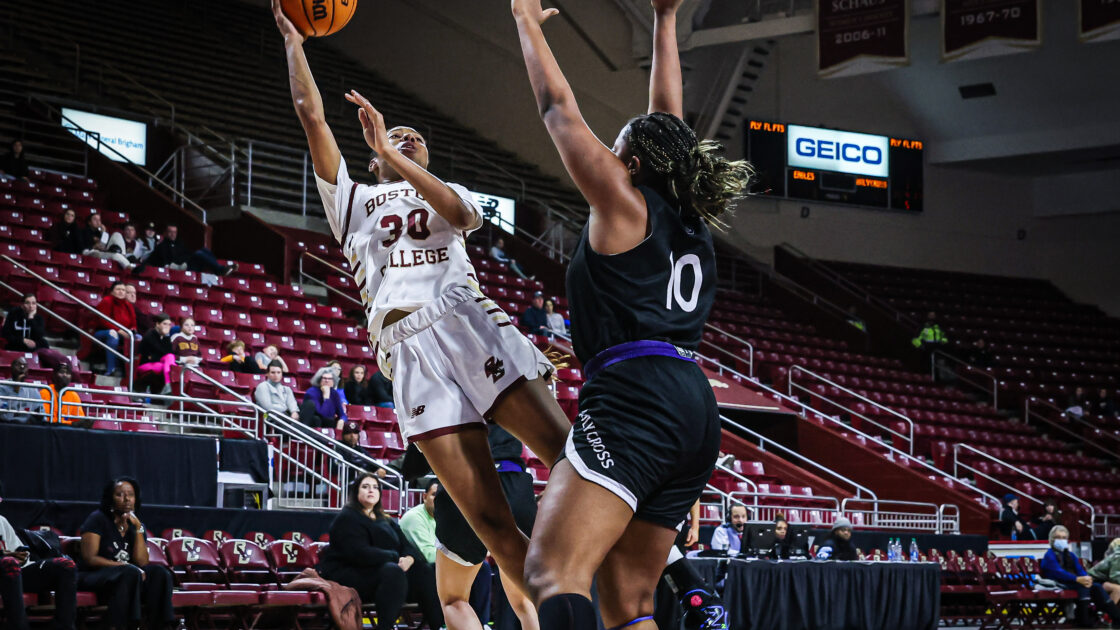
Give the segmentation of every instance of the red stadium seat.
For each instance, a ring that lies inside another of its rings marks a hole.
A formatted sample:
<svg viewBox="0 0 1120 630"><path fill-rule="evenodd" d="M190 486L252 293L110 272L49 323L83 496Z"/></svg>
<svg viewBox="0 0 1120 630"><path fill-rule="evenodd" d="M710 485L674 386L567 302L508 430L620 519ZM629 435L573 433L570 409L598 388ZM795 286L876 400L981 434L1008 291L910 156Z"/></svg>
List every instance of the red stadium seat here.
<svg viewBox="0 0 1120 630"><path fill-rule="evenodd" d="M167 558L172 568L184 573L186 580L193 582L229 583L223 571L217 551L212 542L199 538L189 537L173 538L168 541Z"/></svg>
<svg viewBox="0 0 1120 630"><path fill-rule="evenodd" d="M275 538L271 535L267 533L258 531L247 532L244 538L253 542L262 548L275 541Z"/></svg>
<svg viewBox="0 0 1120 630"><path fill-rule="evenodd" d="M227 578L230 582L248 582L260 584L267 583L278 583L279 579L273 570L263 549L251 540L239 539L230 539L221 543L218 549L220 558L226 568Z"/></svg>

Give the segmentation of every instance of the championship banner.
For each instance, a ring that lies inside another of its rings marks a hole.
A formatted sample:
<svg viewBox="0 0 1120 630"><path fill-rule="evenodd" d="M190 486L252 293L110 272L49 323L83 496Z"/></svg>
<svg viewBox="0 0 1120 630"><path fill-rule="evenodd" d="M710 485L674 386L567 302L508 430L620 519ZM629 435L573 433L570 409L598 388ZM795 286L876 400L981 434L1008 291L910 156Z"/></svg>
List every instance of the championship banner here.
<svg viewBox="0 0 1120 630"><path fill-rule="evenodd" d="M1024 52L1041 45L1041 25L1040 4L1039 0L943 0L942 5L942 61L953 61Z"/></svg>
<svg viewBox="0 0 1120 630"><path fill-rule="evenodd" d="M878 0L871 2L863 0L817 0L816 9L818 44L818 75L824 79L884 70L909 65L908 31L910 6L909 0Z"/></svg>
<svg viewBox="0 0 1120 630"><path fill-rule="evenodd" d="M1096 42L1120 39L1120 0L1080 0L1079 31L1079 37L1082 42Z"/></svg>

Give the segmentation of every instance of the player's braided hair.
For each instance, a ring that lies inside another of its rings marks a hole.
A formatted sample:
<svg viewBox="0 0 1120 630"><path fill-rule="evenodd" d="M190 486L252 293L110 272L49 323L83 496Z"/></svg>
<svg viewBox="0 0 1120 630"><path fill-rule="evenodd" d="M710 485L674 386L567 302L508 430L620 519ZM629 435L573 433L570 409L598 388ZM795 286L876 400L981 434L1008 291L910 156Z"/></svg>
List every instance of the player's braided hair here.
<svg viewBox="0 0 1120 630"><path fill-rule="evenodd" d="M719 217L725 212L732 201L746 196L755 172L752 166L744 160L730 161L716 153L723 147L712 140L699 141L694 131L680 118L668 113L655 112L634 118L628 123L626 138L634 154L655 172L665 178L667 190L685 208L691 209L710 224L720 227L728 227Z"/></svg>

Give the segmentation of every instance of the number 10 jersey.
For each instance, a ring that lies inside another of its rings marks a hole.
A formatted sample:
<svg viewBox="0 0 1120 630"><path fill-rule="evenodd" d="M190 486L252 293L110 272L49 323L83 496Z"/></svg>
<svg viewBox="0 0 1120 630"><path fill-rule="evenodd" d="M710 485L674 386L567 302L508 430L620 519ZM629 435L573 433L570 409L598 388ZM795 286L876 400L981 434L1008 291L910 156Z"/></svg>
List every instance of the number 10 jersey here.
<svg viewBox="0 0 1120 630"><path fill-rule="evenodd" d="M455 287L466 286L481 294L465 245L465 237L481 224L482 211L469 190L459 184L448 184L473 211L477 218L475 227L466 231L457 229L436 213L407 181L373 185L357 184L350 179L344 160L340 160L336 183L332 185L316 175L317 185L331 229L349 263L367 313L369 337L375 342L379 337L385 315L393 310L416 311Z"/></svg>

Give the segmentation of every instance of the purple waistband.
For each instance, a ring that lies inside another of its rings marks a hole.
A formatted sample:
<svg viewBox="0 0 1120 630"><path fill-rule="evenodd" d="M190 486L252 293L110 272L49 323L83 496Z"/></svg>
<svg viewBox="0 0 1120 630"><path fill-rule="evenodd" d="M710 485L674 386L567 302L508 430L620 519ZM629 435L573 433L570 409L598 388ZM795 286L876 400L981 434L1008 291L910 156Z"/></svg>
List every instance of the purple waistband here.
<svg viewBox="0 0 1120 630"><path fill-rule="evenodd" d="M646 356L665 356L687 361L695 362L695 353L666 342L650 340L640 340L613 346L602 351L584 365L584 374L589 382L598 372L613 364L630 359Z"/></svg>
<svg viewBox="0 0 1120 630"><path fill-rule="evenodd" d="M497 460L495 464L497 472L524 472L524 468L517 462L512 460Z"/></svg>

